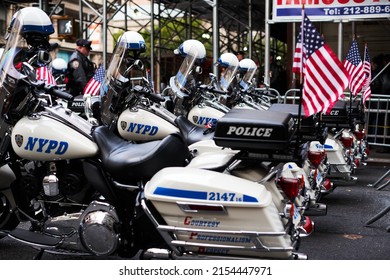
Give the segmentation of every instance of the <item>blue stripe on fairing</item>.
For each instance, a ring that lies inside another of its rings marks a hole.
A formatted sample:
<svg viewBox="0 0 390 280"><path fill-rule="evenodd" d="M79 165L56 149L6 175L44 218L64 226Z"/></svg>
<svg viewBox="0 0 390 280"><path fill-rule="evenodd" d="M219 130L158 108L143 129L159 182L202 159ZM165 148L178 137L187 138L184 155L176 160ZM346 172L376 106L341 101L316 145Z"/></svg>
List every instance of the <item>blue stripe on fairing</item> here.
<svg viewBox="0 0 390 280"><path fill-rule="evenodd" d="M334 147L331 145L325 144L324 147L324 149L331 149Z"/></svg>
<svg viewBox="0 0 390 280"><path fill-rule="evenodd" d="M254 197L246 195L243 195L243 202L258 202L258 200Z"/></svg>
<svg viewBox="0 0 390 280"><path fill-rule="evenodd" d="M168 188L164 187L157 187L154 192L153 194L165 196L174 197L187 198L192 199L207 200L208 194L207 192L199 191L184 190ZM258 201L255 197L247 195L243 195L243 201L241 202L258 202ZM223 201L225 200L220 200Z"/></svg>
<svg viewBox="0 0 390 280"><path fill-rule="evenodd" d="M155 191L154 190L154 194L166 196L175 197L187 198L194 199L207 200L207 192L199 191L184 190L176 189L161 187L157 187Z"/></svg>

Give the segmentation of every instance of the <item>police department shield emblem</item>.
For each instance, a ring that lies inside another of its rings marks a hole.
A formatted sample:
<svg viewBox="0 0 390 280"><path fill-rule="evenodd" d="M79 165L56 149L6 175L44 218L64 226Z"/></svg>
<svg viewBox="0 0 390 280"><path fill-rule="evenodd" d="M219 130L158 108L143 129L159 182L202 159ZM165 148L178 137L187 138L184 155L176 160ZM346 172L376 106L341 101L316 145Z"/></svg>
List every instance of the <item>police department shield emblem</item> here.
<svg viewBox="0 0 390 280"><path fill-rule="evenodd" d="M21 147L23 143L23 136L19 134L15 135L15 141L18 147Z"/></svg>
<svg viewBox="0 0 390 280"><path fill-rule="evenodd" d="M71 67L75 69L77 69L80 65L79 61L75 60L72 62L71 63Z"/></svg>
<svg viewBox="0 0 390 280"><path fill-rule="evenodd" d="M198 116L193 116L192 118L194 123L198 123Z"/></svg>
<svg viewBox="0 0 390 280"><path fill-rule="evenodd" d="M125 130L127 126L127 123L125 121L121 121L120 125L121 125L122 130Z"/></svg>

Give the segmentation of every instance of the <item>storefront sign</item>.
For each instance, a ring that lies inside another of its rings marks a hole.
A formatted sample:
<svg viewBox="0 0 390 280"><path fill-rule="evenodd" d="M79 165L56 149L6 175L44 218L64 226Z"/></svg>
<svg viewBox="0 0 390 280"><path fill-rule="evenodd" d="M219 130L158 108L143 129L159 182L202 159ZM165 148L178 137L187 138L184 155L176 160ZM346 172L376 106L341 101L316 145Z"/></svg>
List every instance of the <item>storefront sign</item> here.
<svg viewBox="0 0 390 280"><path fill-rule="evenodd" d="M303 5L305 10L311 21L322 21L345 20L352 20L370 18L389 18L390 12L390 0L273 0L273 16L272 20L276 22L297 22L302 20L301 13Z"/></svg>

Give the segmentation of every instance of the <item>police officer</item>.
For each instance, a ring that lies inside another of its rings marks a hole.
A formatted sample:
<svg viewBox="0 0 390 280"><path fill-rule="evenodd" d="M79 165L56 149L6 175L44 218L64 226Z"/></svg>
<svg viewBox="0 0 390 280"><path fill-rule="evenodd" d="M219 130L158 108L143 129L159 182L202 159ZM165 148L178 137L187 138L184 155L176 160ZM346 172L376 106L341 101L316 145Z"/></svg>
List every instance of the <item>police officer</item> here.
<svg viewBox="0 0 390 280"><path fill-rule="evenodd" d="M82 94L85 87L89 80L93 77L95 70L94 64L90 61L88 57L91 50L91 41L84 39L78 39L76 42L76 49L71 56L67 68L67 76L68 80L66 89L74 96Z"/></svg>

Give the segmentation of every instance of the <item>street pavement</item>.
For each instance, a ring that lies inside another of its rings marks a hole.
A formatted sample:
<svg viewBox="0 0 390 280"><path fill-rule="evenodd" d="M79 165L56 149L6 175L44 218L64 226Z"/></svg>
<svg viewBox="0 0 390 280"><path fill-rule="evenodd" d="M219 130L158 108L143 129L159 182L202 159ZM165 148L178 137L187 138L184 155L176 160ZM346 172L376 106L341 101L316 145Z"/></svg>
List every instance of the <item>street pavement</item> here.
<svg viewBox="0 0 390 280"><path fill-rule="evenodd" d="M308 255L309 260L390 260L390 232L385 231L390 225L390 212L368 226L367 222L384 209L390 205L390 185L382 188L383 184L390 180L390 175L385 176L375 187L371 185L377 183L378 179L388 172L390 164L390 154L382 154L374 153L366 166L358 168L355 175L358 179L354 184L337 187L334 192L322 198L320 202L328 205L328 212L326 216L311 217L315 224L315 230L313 234L302 239L299 251ZM6 237L0 240L0 260L31 260L37 255L38 251L27 246L18 243ZM46 253L42 256L42 260L57 260L76 259L69 256L60 256ZM102 259L95 257L77 257L77 259ZM113 257L103 259L117 259Z"/></svg>
<svg viewBox="0 0 390 280"><path fill-rule="evenodd" d="M321 199L321 203L325 203L328 207L327 216L311 217L315 224L315 230L313 234L303 239L302 240L300 251L307 254L309 259L316 260L390 260L390 232L385 231L390 225L390 212L369 225L366 224L381 211L390 205L390 185L379 190L376 190L390 180L390 175L386 176L375 186L370 186L379 181L377 180L389 171L388 166L369 165L357 170L355 175L359 178L354 185L340 186L335 189L334 192Z"/></svg>

